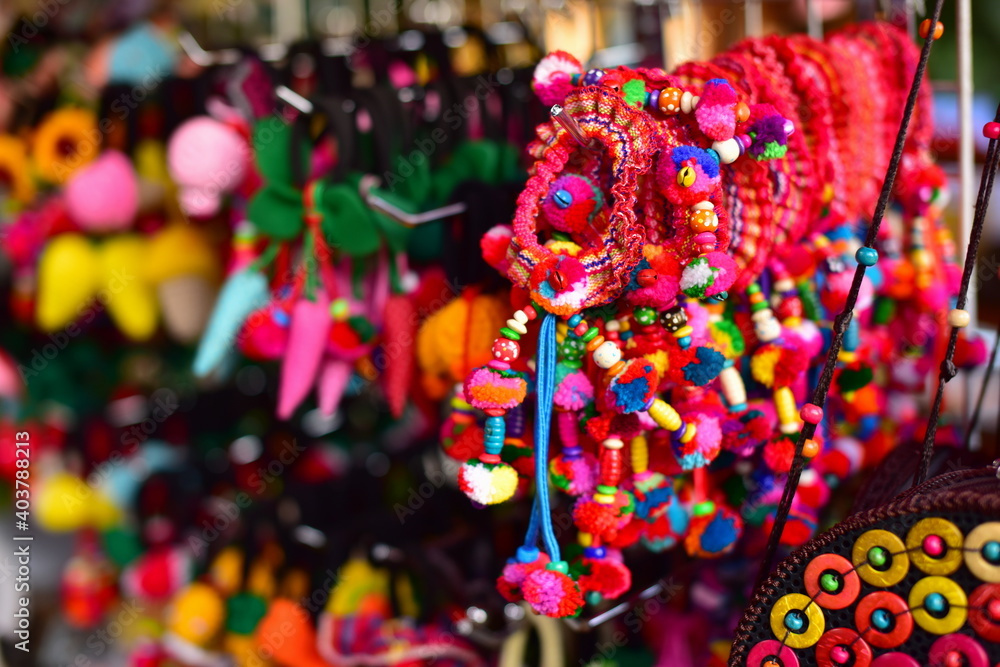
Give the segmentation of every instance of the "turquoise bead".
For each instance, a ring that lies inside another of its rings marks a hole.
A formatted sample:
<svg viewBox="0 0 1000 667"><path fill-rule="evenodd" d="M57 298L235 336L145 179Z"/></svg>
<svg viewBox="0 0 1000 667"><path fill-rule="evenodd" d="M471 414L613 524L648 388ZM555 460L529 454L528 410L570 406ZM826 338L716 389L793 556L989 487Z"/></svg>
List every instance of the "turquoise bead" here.
<svg viewBox="0 0 1000 667"><path fill-rule="evenodd" d="M786 628L790 631L796 633L801 633L804 629L806 625L806 616L799 610L792 610L785 616L784 623Z"/></svg>
<svg viewBox="0 0 1000 667"><path fill-rule="evenodd" d="M935 592L926 596L924 603L925 609L932 614L937 615L943 614L947 608L947 600L939 593Z"/></svg>
<svg viewBox="0 0 1000 667"><path fill-rule="evenodd" d="M1000 542L994 541L989 541L984 544L982 548L982 554L985 560L993 564L1000 563Z"/></svg>
<svg viewBox="0 0 1000 667"><path fill-rule="evenodd" d="M871 613L871 626L878 630L884 632L889 630L893 619L892 615L887 609L877 609Z"/></svg>
<svg viewBox="0 0 1000 667"><path fill-rule="evenodd" d="M873 248L863 246L856 251L856 258L859 263L867 267L874 266L877 262L879 257L877 251Z"/></svg>

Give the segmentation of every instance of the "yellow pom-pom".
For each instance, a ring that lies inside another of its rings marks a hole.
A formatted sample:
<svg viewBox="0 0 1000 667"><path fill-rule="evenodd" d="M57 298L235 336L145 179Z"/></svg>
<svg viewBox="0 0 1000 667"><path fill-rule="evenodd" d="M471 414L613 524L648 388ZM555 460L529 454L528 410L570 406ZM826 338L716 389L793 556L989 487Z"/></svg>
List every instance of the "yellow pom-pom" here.
<svg viewBox="0 0 1000 667"><path fill-rule="evenodd" d="M462 490L470 499L483 505L489 505L501 503L511 498L517 489L518 481L518 474L509 464L502 463L489 466L477 461L473 461L463 465L459 472L459 485Z"/></svg>
<svg viewBox="0 0 1000 667"><path fill-rule="evenodd" d="M750 365L751 369L751 373L755 380L769 388L773 387L774 379L774 370L781 353L780 349L774 347L757 352L753 355Z"/></svg>
<svg viewBox="0 0 1000 667"><path fill-rule="evenodd" d="M174 599L169 612L167 624L169 631L188 642L204 648L217 634L221 628L224 616L224 604L217 592L208 585L201 583L193 583L179 593Z"/></svg>

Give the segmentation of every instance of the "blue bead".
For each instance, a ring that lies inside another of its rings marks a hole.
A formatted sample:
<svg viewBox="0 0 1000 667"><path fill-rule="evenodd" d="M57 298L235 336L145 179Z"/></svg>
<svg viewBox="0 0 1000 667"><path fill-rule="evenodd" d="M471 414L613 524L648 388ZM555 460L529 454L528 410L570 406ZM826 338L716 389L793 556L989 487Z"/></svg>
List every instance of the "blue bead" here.
<svg viewBox="0 0 1000 667"><path fill-rule="evenodd" d="M605 76L605 72L601 69L591 69L583 76L583 86L590 86L598 84Z"/></svg>
<svg viewBox="0 0 1000 667"><path fill-rule="evenodd" d="M561 209L567 209L573 202L573 197L571 193L564 189L560 189L553 194L553 199L557 207Z"/></svg>
<svg viewBox="0 0 1000 667"><path fill-rule="evenodd" d="M586 547L584 550L585 556L588 558L596 558L598 559L606 557L606 551L604 547Z"/></svg>
<svg viewBox="0 0 1000 667"><path fill-rule="evenodd" d="M683 349L687 349L691 344L692 340L690 336L684 336L678 339L678 343Z"/></svg>
<svg viewBox="0 0 1000 667"><path fill-rule="evenodd" d="M806 624L806 619L803 613L799 610L790 610L784 619L784 624L787 629L795 633L801 633Z"/></svg>
<svg viewBox="0 0 1000 667"><path fill-rule="evenodd" d="M859 263L867 267L875 265L878 261L878 252L873 248L863 246L856 251L855 257Z"/></svg>
<svg viewBox="0 0 1000 667"><path fill-rule="evenodd" d="M736 413L744 411L748 407L746 403L741 403L734 405L730 406L730 412Z"/></svg>
<svg viewBox="0 0 1000 667"><path fill-rule="evenodd" d="M926 596L924 602L924 606L926 610L934 614L941 614L946 610L947 602L942 594L935 592Z"/></svg>
<svg viewBox="0 0 1000 667"><path fill-rule="evenodd" d="M994 541L989 541L984 544L982 548L982 554L985 560L995 564L1000 562L1000 542Z"/></svg>
<svg viewBox="0 0 1000 667"><path fill-rule="evenodd" d="M890 612L885 609L877 609L871 613L871 623L873 627L880 631L886 631L890 628L892 621L892 616Z"/></svg>
<svg viewBox="0 0 1000 667"><path fill-rule="evenodd" d="M289 325L290 319L288 314L281 310L273 310L273 318L276 323L281 327L285 327Z"/></svg>
<svg viewBox="0 0 1000 667"><path fill-rule="evenodd" d="M530 563L536 561L539 555L539 549L532 547L522 546L517 549L517 560L521 563Z"/></svg>
<svg viewBox="0 0 1000 667"><path fill-rule="evenodd" d="M568 323L569 326L575 328L582 320L582 316L578 313L576 313L569 318Z"/></svg>
<svg viewBox="0 0 1000 667"><path fill-rule="evenodd" d="M484 435L487 439L494 439L498 438L502 441L505 435L505 423L503 417L495 416L491 416L486 418L485 422Z"/></svg>

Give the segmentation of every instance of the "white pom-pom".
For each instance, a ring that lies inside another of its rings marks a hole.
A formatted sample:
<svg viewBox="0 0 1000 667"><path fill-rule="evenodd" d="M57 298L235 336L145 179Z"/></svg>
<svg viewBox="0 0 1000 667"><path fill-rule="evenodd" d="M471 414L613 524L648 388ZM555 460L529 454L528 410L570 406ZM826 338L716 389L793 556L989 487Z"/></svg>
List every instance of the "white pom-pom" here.
<svg viewBox="0 0 1000 667"><path fill-rule="evenodd" d="M711 266L706 262L693 262L683 270L680 285L682 290L687 290L693 288L704 286L710 286L714 281L714 273Z"/></svg>
<svg viewBox="0 0 1000 667"><path fill-rule="evenodd" d="M533 82L537 85L545 85L551 83L555 74L559 73L563 73L569 76L576 74L582 74L583 70L581 64L574 57L567 53L557 51L547 55L539 62L534 71L533 76Z"/></svg>

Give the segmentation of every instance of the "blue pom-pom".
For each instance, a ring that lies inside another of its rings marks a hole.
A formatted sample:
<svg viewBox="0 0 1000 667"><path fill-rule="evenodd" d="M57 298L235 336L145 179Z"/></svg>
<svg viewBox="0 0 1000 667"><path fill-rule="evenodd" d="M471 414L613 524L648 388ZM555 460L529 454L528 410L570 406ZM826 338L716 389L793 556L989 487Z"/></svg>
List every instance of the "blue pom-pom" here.
<svg viewBox="0 0 1000 667"><path fill-rule="evenodd" d="M647 376L642 376L627 382L614 381L610 388L615 398L615 404L624 415L644 409L649 391L649 382Z"/></svg>
<svg viewBox="0 0 1000 667"><path fill-rule="evenodd" d="M722 512L718 512L706 527L700 538L701 549L709 553L720 553L734 543L738 536L734 518L726 518Z"/></svg>
<svg viewBox="0 0 1000 667"><path fill-rule="evenodd" d="M683 145L674 148L671 154L672 159L677 169L680 169L685 161L693 158L703 170L708 177L715 178L719 176L719 160L717 154L713 151L700 148L695 146Z"/></svg>
<svg viewBox="0 0 1000 667"><path fill-rule="evenodd" d="M719 375L725 364L725 356L713 348L705 347L698 347L695 353L699 363L689 363L683 367L685 379L697 386L705 386Z"/></svg>

